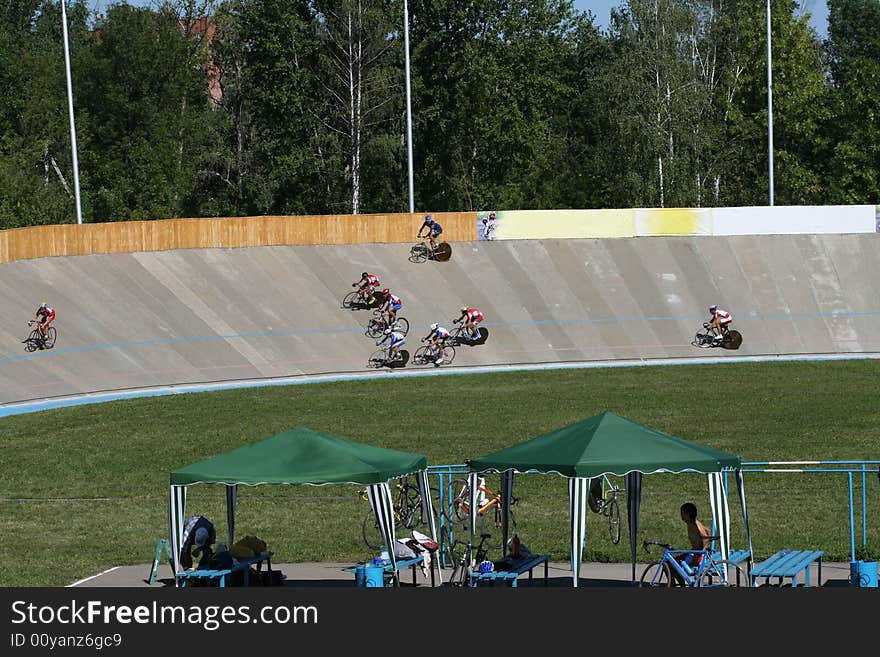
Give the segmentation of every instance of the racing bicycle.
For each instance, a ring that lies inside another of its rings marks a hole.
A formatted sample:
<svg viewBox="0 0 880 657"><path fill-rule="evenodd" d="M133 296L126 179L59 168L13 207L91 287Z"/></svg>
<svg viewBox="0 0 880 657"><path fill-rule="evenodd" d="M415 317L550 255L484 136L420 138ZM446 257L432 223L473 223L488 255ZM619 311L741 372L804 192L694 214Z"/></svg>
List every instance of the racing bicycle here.
<svg viewBox="0 0 880 657"><path fill-rule="evenodd" d="M57 338L57 331L55 327L50 325L46 329L46 338L42 337L39 328L34 328L30 333L27 339L23 341L25 351L32 352L38 349L53 349ZM31 319L27 326L33 326L35 322Z"/></svg>
<svg viewBox="0 0 880 657"><path fill-rule="evenodd" d="M451 587L470 587L470 574L474 567L487 560L489 548L486 543L492 536L488 533L481 533L480 542L475 546L469 542L454 540L449 550L452 556L453 571L447 583Z"/></svg>
<svg viewBox="0 0 880 657"><path fill-rule="evenodd" d="M720 347L726 349L735 350L739 348L742 343L742 336L739 331L725 327L722 328L722 340L716 340L715 335L710 329L710 325L707 321L703 323L704 332L697 332L691 344L696 347L705 348Z"/></svg>
<svg viewBox="0 0 880 657"><path fill-rule="evenodd" d="M386 314L380 310L373 310L373 316L367 324L365 331L365 335L372 338L377 338L381 337L389 326ZM395 320L391 326L392 330L400 331L403 335L407 335L409 330L409 322L404 316L397 316Z"/></svg>
<svg viewBox="0 0 880 657"><path fill-rule="evenodd" d="M440 366L436 362L439 355L439 350L435 347L429 344L425 344L416 351L413 357L414 364L419 365L434 364ZM443 363L447 364L451 364L455 357L455 348L447 343L444 347L444 356Z"/></svg>
<svg viewBox="0 0 880 657"><path fill-rule="evenodd" d="M450 333L449 343L456 346L463 345L477 345L488 333L487 329L476 327L477 337L471 337L464 321L456 321L456 327Z"/></svg>
<svg viewBox="0 0 880 657"><path fill-rule="evenodd" d="M418 484L411 482L406 476L396 480L392 489L392 496L395 521L395 532L398 536L403 534L403 529L414 529L425 523L423 513L422 500ZM362 523L362 534L365 544L370 548L376 550L381 548L384 542L373 508L368 508ZM358 491L359 498L365 501L368 500L366 489L362 489Z"/></svg>
<svg viewBox="0 0 880 657"><path fill-rule="evenodd" d="M731 561L714 559L709 550L676 550L670 545L655 541L643 541L643 547L647 553L651 553L650 546L658 546L663 548L663 553L660 559L648 565L643 572L640 579L640 587L669 587L680 586L696 588L739 587L741 581L749 582L749 577L741 566ZM693 555L702 557L696 566L689 566L675 557ZM707 540L716 540L720 537L707 537Z"/></svg>
<svg viewBox="0 0 880 657"><path fill-rule="evenodd" d="M481 534L488 534L488 544L490 549L501 549L503 542L500 530L503 524L503 518L501 493L494 492L487 487L483 477L479 477L477 487L477 532ZM452 512L451 521L467 527L470 515L470 491L468 480L458 478L451 481L448 486L446 499L450 501ZM508 511L508 535L512 536L516 531L516 519L513 507L518 501L517 497L511 496L510 507Z"/></svg>
<svg viewBox="0 0 880 657"><path fill-rule="evenodd" d="M447 261L451 258L452 252L452 248L450 244L446 242L439 242L433 249L425 240L428 238L422 237L419 242L411 247L409 259L411 262L418 263L424 262L428 260Z"/></svg>
<svg viewBox="0 0 880 657"><path fill-rule="evenodd" d="M342 308L352 310L366 309L376 304L377 300L373 294L366 295L360 291L352 291L345 295L342 301Z"/></svg>
<svg viewBox="0 0 880 657"><path fill-rule="evenodd" d="M405 366L409 356L409 352L402 349L398 350L393 358L389 358L387 349L378 349L371 354L367 363L367 367L373 369L379 369L387 366L392 368Z"/></svg>

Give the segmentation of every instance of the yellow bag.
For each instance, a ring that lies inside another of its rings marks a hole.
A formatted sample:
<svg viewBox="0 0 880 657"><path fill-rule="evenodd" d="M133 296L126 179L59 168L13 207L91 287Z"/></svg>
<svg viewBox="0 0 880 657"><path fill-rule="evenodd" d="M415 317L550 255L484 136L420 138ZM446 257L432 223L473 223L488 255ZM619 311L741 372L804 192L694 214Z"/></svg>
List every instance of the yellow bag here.
<svg viewBox="0 0 880 657"><path fill-rule="evenodd" d="M258 555L267 550L267 543L255 536L248 535L235 543L230 551L233 556L237 558L250 558Z"/></svg>

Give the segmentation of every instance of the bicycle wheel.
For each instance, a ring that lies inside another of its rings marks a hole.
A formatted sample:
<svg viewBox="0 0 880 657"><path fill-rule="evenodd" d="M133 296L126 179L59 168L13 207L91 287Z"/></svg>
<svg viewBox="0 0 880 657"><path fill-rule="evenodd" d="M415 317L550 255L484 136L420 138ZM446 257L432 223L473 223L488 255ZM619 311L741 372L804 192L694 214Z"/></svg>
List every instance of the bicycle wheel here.
<svg viewBox="0 0 880 657"><path fill-rule="evenodd" d="M383 540L379 525L372 508L369 508L363 519L362 528L362 535L365 543L370 549L377 550L381 549L383 544Z"/></svg>
<svg viewBox="0 0 880 657"><path fill-rule="evenodd" d="M703 571L698 580L696 586L702 588L725 587L749 587L749 578L746 572L740 565L728 560L723 560L712 563Z"/></svg>
<svg viewBox="0 0 880 657"><path fill-rule="evenodd" d="M486 540L484 547L488 550L499 550L503 549L503 520L500 506L496 504L478 517L477 524L477 534L487 534L491 535ZM508 513L508 534L507 539L510 540L516 531L516 522L515 513L511 507Z"/></svg>
<svg viewBox="0 0 880 657"><path fill-rule="evenodd" d="M45 348L49 349L53 348L56 340L57 335L57 331L54 327L50 326L47 330L47 336L43 343Z"/></svg>
<svg viewBox="0 0 880 657"><path fill-rule="evenodd" d="M469 488L467 480L463 479L453 479L447 487L447 498L452 509L451 521L466 526L469 518L470 501L469 498Z"/></svg>
<svg viewBox="0 0 880 657"><path fill-rule="evenodd" d="M401 525L407 529L412 529L422 524L423 520L423 513L420 494L417 487L409 484L403 484L403 488L400 490L395 505L395 510L400 519Z"/></svg>
<svg viewBox="0 0 880 657"><path fill-rule="evenodd" d="M443 356L445 364L451 364L455 357L455 349L452 345L447 345L444 349L444 356Z"/></svg>
<svg viewBox="0 0 880 657"><path fill-rule="evenodd" d="M451 257L452 253L452 249L451 245L446 242L440 242L434 252L433 257L435 260L443 262L448 261Z"/></svg>
<svg viewBox="0 0 880 657"><path fill-rule="evenodd" d="M620 540L620 510L616 495L610 499L607 509L607 513L609 522L609 527L610 537L613 544L618 544Z"/></svg>
<svg viewBox="0 0 880 657"><path fill-rule="evenodd" d="M722 346L726 349L736 350L742 345L742 336L740 332L736 330L729 330L724 336L723 342Z"/></svg>
<svg viewBox="0 0 880 657"><path fill-rule="evenodd" d="M422 241L412 246L410 253L409 260L415 263L425 262L428 258L428 248Z"/></svg>
<svg viewBox="0 0 880 657"><path fill-rule="evenodd" d="M409 330L409 321L404 317L398 316L392 326L392 328L399 331L405 335L407 335Z"/></svg>
<svg viewBox="0 0 880 657"><path fill-rule="evenodd" d="M34 329L30 334L25 343L25 350L28 352L32 352L38 349L41 339L38 330Z"/></svg>
<svg viewBox="0 0 880 657"><path fill-rule="evenodd" d="M368 322L365 329L365 335L372 338L378 338L382 336L386 326L384 318L373 317Z"/></svg>
<svg viewBox="0 0 880 657"><path fill-rule="evenodd" d="M370 357L367 363L367 368L373 368L377 369L383 367L387 364L387 360L385 351L380 349L374 352Z"/></svg>
<svg viewBox="0 0 880 657"><path fill-rule="evenodd" d="M433 362L433 357L430 353L428 346L421 346L415 353L413 357L413 362L417 365L424 365Z"/></svg>
<svg viewBox="0 0 880 657"><path fill-rule="evenodd" d="M659 561L651 564L646 567L641 576L639 585L642 587L660 587L669 588L673 586L669 570L669 566L664 562Z"/></svg>
<svg viewBox="0 0 880 657"><path fill-rule="evenodd" d="M342 301L342 308L350 310L354 310L360 307L362 303L359 292L354 291L345 295Z"/></svg>

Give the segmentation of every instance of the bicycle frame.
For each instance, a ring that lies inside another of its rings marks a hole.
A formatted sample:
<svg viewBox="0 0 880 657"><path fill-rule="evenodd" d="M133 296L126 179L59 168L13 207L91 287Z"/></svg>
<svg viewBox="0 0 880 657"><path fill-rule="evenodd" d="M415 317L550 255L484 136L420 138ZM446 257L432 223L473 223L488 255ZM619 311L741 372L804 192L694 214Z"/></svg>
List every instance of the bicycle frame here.
<svg viewBox="0 0 880 657"><path fill-rule="evenodd" d="M696 588L704 574L712 569L722 581L726 581L729 574L716 568L716 563L711 556L709 550L679 550L666 548L659 562L660 566L666 565L680 576L686 587ZM704 555L699 564L688 572L675 555L691 555ZM663 571L659 567L654 575L655 579Z"/></svg>

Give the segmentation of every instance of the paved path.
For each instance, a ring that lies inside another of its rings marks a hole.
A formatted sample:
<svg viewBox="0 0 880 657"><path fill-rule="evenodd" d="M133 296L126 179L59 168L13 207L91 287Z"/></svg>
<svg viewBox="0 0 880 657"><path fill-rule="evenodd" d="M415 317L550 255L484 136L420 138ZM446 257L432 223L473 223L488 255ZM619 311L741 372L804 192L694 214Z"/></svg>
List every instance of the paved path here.
<svg viewBox="0 0 880 657"><path fill-rule="evenodd" d="M353 564L345 563L317 563L273 564L273 569L280 569L286 577L285 586L354 588L354 574L348 570ZM580 587L631 586L632 564L584 563L581 570ZM119 567L75 585L79 587L148 587L149 564ZM849 563L830 563L822 563L822 586L827 587L849 587ZM571 571L567 562L550 562L548 574L548 586L571 587L572 583ZM173 586L171 569L166 563L159 566L157 581L152 587L157 588ZM537 567L533 574L533 585L543 585L543 567ZM404 586L412 586L412 577L409 571L401 575L401 580ZM416 581L419 586L430 585L419 570ZM818 568L813 564L811 572L811 583L815 586ZM527 586L528 575L521 575L519 586ZM637 564L636 573L639 577L646 564Z"/></svg>

